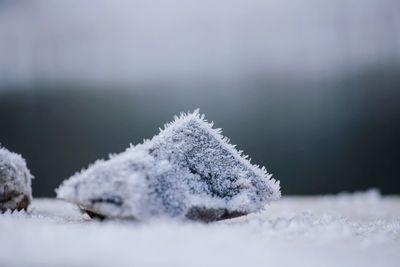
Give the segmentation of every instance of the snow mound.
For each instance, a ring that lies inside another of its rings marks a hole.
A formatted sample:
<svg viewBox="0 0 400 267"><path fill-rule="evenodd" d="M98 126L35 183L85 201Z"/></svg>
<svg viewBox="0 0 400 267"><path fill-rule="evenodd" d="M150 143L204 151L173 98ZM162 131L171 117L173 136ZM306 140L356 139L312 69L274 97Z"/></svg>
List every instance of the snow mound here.
<svg viewBox="0 0 400 267"><path fill-rule="evenodd" d="M19 155L0 147L0 212L4 212L8 209L13 210L21 210L27 208L32 199L31 180L33 178L28 168L24 159Z"/></svg>
<svg viewBox="0 0 400 267"><path fill-rule="evenodd" d="M279 182L275 181L264 169L254 165L223 136L220 129L213 129L213 123L208 123L197 109L194 113L182 114L171 123L167 124L163 130L151 140L147 140L142 144L130 147L123 153L111 156L109 160L96 162L86 170L76 174L66 181L56 190L57 197L77 204L83 209L102 217L129 218L144 220L154 217L167 217L186 218L205 221L211 221L235 217L260 210L272 200L279 199L280 193Z"/></svg>

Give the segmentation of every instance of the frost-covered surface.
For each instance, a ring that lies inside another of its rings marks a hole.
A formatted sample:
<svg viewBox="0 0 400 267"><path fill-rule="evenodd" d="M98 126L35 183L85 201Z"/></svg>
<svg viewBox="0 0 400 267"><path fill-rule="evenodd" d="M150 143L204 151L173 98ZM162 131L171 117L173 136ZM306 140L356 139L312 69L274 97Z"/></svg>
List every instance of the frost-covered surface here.
<svg viewBox="0 0 400 267"><path fill-rule="evenodd" d="M272 200L280 198L280 186L265 169L254 165L233 146L229 144L229 140L221 135L221 130L212 128L212 123L208 123L197 111L189 114L182 114L151 140L147 140L142 144L129 148L123 153L112 156L106 161L98 161L87 169L75 175L63 183L57 191L58 197L78 204L85 209L106 217L146 219L159 216L174 217L186 217L192 219L209 221L237 216L257 211L261 209Z"/></svg>
<svg viewBox="0 0 400 267"><path fill-rule="evenodd" d="M11 152L4 148L0 147L0 212L9 209L18 209L18 210L26 208L29 204L32 198L31 183L32 176L28 168L24 159L19 155L15 153Z"/></svg>
<svg viewBox="0 0 400 267"><path fill-rule="evenodd" d="M0 266L86 266L90 267L113 266L232 266L364 266L398 266L400 259L400 197L383 197L374 191L364 193L317 197L286 197L267 207L267 210L242 217L209 224L196 223L189 221L153 221L149 223L139 223L131 221L108 221L100 222L91 220L71 204L57 200L47 199L35 199L28 212L17 212L0 215Z"/></svg>

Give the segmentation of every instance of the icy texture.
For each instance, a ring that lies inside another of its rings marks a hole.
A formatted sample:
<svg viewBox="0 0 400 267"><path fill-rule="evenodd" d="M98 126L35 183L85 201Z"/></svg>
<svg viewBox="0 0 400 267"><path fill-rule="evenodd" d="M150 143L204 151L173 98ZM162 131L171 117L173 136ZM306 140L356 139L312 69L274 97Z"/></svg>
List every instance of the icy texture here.
<svg viewBox="0 0 400 267"><path fill-rule="evenodd" d="M19 155L0 147L0 211L3 212L8 209L16 210L26 209L31 201L32 198L31 183L32 176L26 165L25 160Z"/></svg>
<svg viewBox="0 0 400 267"><path fill-rule="evenodd" d="M243 157L220 133L221 129L213 129L212 124L205 121L203 116L196 111L190 114L183 114L165 127L157 136L118 155L112 156L106 161L98 161L87 169L75 175L63 183L57 191L57 197L76 203L84 209L104 217L131 218L143 220L153 217L186 217L190 219L209 221L239 216L262 209L268 202L280 198L279 182L272 179L265 169L251 164L247 157Z"/></svg>
<svg viewBox="0 0 400 267"><path fill-rule="evenodd" d="M236 267L252 266L297 267L338 267L371 266L398 267L400 260L400 197L381 196L373 192L356 194L324 197L284 197L263 211L231 220L226 220L211 224L201 224L188 221L183 222L167 220L138 223L112 220L102 223L90 220L72 205L68 203L51 199L34 199L30 212L17 212L0 215L0 266L36 266L40 267L69 266L105 267L136 266L219 267L223 266Z"/></svg>

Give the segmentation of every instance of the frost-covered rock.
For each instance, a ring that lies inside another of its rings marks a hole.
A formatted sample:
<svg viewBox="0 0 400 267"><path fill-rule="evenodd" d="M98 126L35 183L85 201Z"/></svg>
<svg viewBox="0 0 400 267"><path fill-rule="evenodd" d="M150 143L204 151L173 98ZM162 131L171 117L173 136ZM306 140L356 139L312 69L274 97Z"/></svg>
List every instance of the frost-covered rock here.
<svg viewBox="0 0 400 267"><path fill-rule="evenodd" d="M25 160L19 155L0 147L0 212L4 212L8 209L13 210L19 210L26 209L32 200L31 179L33 178L28 168L27 168Z"/></svg>
<svg viewBox="0 0 400 267"><path fill-rule="evenodd" d="M210 221L234 217L257 211L263 208L267 203L280 197L280 191L279 182L272 179L265 169L251 164L249 160L238 151L220 134L221 130L212 128L213 124L205 121L203 116L196 111L190 114L183 114L165 127L160 133L151 140L147 140L142 144L129 148L121 154L110 156L109 160L96 162L86 170L76 174L65 182L56 190L58 197L77 204L83 209L103 217L146 219L153 217L170 217L187 218L197 220Z"/></svg>

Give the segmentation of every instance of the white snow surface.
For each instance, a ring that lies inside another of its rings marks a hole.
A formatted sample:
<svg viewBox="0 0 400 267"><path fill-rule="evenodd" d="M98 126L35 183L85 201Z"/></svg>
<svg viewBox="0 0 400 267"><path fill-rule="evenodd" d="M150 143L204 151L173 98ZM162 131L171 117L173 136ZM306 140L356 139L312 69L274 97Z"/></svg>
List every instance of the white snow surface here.
<svg viewBox="0 0 400 267"><path fill-rule="evenodd" d="M263 211L239 218L206 224L188 221L162 220L140 223L132 221L96 221L81 213L77 207L61 200L49 199L35 199L27 213L26 211L0 214L0 266L175 266L346 266L398 266L400 259L400 196L381 196L376 190L363 193L308 197L284 197L278 201L274 202Z"/></svg>
<svg viewBox="0 0 400 267"><path fill-rule="evenodd" d="M29 202L32 197L31 180L33 177L27 167L26 162L20 155L12 152L0 146L0 211L2 208L7 209L13 209L17 208L20 202L25 198L27 198ZM7 195L11 193L12 195L11 199ZM5 199L2 198L5 196Z"/></svg>
<svg viewBox="0 0 400 267"><path fill-rule="evenodd" d="M251 164L247 157L230 144L228 139L221 135L221 129L214 129L212 123L208 123L197 110L188 114L183 113L150 140L145 140L143 144L129 147L126 151L117 155L112 155L108 161L99 160L87 169L80 172L64 182L57 190L57 197L77 204L85 209L107 217L122 218L134 218L140 220L146 220L156 217L174 217L178 218L187 217L191 219L211 221L238 214L246 214L260 210L272 200L280 199L280 189L279 182L272 178L263 167Z"/></svg>

